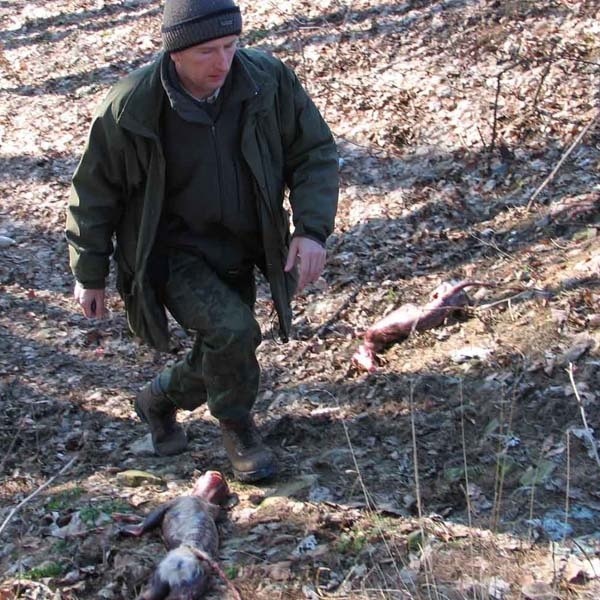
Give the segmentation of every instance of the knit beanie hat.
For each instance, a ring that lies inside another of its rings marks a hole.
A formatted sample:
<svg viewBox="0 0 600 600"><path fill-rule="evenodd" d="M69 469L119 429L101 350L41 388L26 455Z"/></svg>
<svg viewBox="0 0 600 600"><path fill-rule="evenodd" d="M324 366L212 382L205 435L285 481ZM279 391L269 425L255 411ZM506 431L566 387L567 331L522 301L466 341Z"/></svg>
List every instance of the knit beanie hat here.
<svg viewBox="0 0 600 600"><path fill-rule="evenodd" d="M165 0L163 15L162 34L164 49L168 52L182 50L191 46L229 35L240 35L242 27L242 20L239 7L235 5L234 0Z"/></svg>

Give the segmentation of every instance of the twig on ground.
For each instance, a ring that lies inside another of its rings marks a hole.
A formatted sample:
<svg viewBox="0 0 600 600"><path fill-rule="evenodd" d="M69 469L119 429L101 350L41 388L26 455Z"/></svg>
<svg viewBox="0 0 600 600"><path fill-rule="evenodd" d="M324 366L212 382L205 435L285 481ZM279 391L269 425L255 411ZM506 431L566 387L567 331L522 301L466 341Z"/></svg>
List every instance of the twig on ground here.
<svg viewBox="0 0 600 600"><path fill-rule="evenodd" d="M491 248L495 250L500 254L505 257L511 260L513 259L513 256L509 254L503 250L494 242L489 242L480 238L476 235L472 233L468 234L474 239L483 245Z"/></svg>
<svg viewBox="0 0 600 600"><path fill-rule="evenodd" d="M347 445L351 455L353 463L357 476L357 480L361 488L365 500L366 510L369 511L376 510L376 505L371 496L365 483L349 432L348 426L345 419L340 419L346 440ZM376 527L390 559L396 571L400 581L402 581L401 572L395 560L399 553L391 546L384 531L378 522ZM328 390L321 388L316 388L311 391L324 393L337 403L337 407L342 409L338 398ZM408 591L406 584L402 584L406 591Z"/></svg>
<svg viewBox="0 0 600 600"><path fill-rule="evenodd" d="M569 156L581 141L586 134L598 121L600 117L600 109L595 115L580 132L571 145L563 154L556 166L544 181L538 188L531 197L526 207L526 210L530 210L535 200L540 194L554 178L558 171Z"/></svg>
<svg viewBox="0 0 600 600"><path fill-rule="evenodd" d="M70 468L78 458L80 455L76 455L53 476L28 496L21 501L17 506L13 508L0 527L0 536L10 521L21 508L45 489L56 479Z"/></svg>
<svg viewBox="0 0 600 600"><path fill-rule="evenodd" d="M3 472L5 463L7 459L13 455L12 452L14 446L19 438L25 424L26 418L30 416L28 414L27 417L20 418L18 422L18 426L16 430L13 434L11 440L3 458L0 462L0 472Z"/></svg>
<svg viewBox="0 0 600 600"><path fill-rule="evenodd" d="M488 173L491 169L491 162L494 151L496 147L497 136L498 114L499 101L501 90L501 84L503 75L523 62L524 61L518 61L513 63L512 63L499 72L496 77L496 88L493 111L492 134L489 146L486 149L484 143L484 147L488 153Z"/></svg>
<svg viewBox="0 0 600 600"><path fill-rule="evenodd" d="M573 371L573 364L569 363L567 370L572 388L580 410L582 421L588 441L597 464L600 466L600 458L595 440L592 432L588 425L584 406L575 383Z"/></svg>
<svg viewBox="0 0 600 600"><path fill-rule="evenodd" d="M235 600L243 600L239 592L215 560L206 553L199 549L192 546L186 546L194 555L209 566L224 582Z"/></svg>
<svg viewBox="0 0 600 600"><path fill-rule="evenodd" d="M494 498L492 512L492 530L497 531L501 516L501 511L504 494L505 476L506 477L509 446L506 442L507 437L512 430L514 419L517 391L523 378L523 371L521 370L512 383L512 389L509 403L502 397L499 403L500 411L499 428L500 426L500 434L497 438L498 442L496 457L494 484ZM505 414L505 406L508 405L508 412Z"/></svg>
<svg viewBox="0 0 600 600"><path fill-rule="evenodd" d="M418 518L422 524L423 511L422 508L419 469L418 456L417 439L415 419L414 396L414 391L416 386L415 382L411 379L409 395L409 400L411 423L411 436L413 455L413 464L415 484L415 493Z"/></svg>
<svg viewBox="0 0 600 600"><path fill-rule="evenodd" d="M488 147L483 134L483 133L478 125L476 128L480 138L483 148L484 152L488 152Z"/></svg>
<svg viewBox="0 0 600 600"><path fill-rule="evenodd" d="M534 294L542 296L551 297L552 294L543 290L537 289L523 289L516 294L482 305L473 308L473 313L482 312L488 310L505 303L511 303L524 297ZM509 290L516 290L519 288L505 288Z"/></svg>
<svg viewBox="0 0 600 600"><path fill-rule="evenodd" d="M540 78L534 98L533 103L533 109L539 112L538 105L544 83L554 63L554 53L559 43L560 39L556 39L550 49L548 58L543 72Z"/></svg>
<svg viewBox="0 0 600 600"><path fill-rule="evenodd" d="M571 466L571 458L570 435L570 431L567 430L566 435L566 463L567 474L566 479L565 502L565 515L563 531L563 544L565 543L567 534L568 521L568 517L570 508L570 504L569 500L570 496L570 488Z"/></svg>
<svg viewBox="0 0 600 600"><path fill-rule="evenodd" d="M328 328L332 326L335 322L339 320L341 314L347 310L350 305L354 302L361 288L357 287L354 291L352 291L343 303L327 321L318 328L316 332L311 335L305 342L304 346L296 358L297 361L303 358L310 349L311 345L307 343L314 338L320 338Z"/></svg>
<svg viewBox="0 0 600 600"><path fill-rule="evenodd" d="M463 381L461 378L460 382L459 393L460 400L461 443L463 463L464 473L464 485L463 492L464 492L467 509L467 518L469 527L472 527L472 508L470 494L470 489L467 454L466 447L466 439L464 417L464 404Z"/></svg>

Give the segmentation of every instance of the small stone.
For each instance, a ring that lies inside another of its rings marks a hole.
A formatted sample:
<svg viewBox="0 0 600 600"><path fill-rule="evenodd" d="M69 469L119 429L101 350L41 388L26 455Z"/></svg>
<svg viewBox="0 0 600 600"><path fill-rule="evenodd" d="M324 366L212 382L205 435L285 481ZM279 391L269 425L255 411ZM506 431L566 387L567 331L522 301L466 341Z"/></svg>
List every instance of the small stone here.
<svg viewBox="0 0 600 600"><path fill-rule="evenodd" d="M165 481L160 477L148 472L134 469L135 470L129 470L117 473L116 478L120 484L130 487L139 487L146 484L165 486Z"/></svg>
<svg viewBox="0 0 600 600"><path fill-rule="evenodd" d="M268 567L268 577L274 581L288 581L292 577L291 568L291 561L282 561L273 564Z"/></svg>
<svg viewBox="0 0 600 600"><path fill-rule="evenodd" d="M495 600L504 600L510 592L510 584L502 579L498 578L495 578L490 581L488 588L488 593L490 597Z"/></svg>
<svg viewBox="0 0 600 600"><path fill-rule="evenodd" d="M151 434L149 433L143 437L137 440L130 445L130 451L135 455L142 456L146 456L155 455L154 447L152 441Z"/></svg>
<svg viewBox="0 0 600 600"><path fill-rule="evenodd" d="M322 502L334 502L334 496L330 489L326 487L322 486L315 486L311 488L309 493L308 500L315 503Z"/></svg>
<svg viewBox="0 0 600 600"><path fill-rule="evenodd" d="M4 236L0 236L0 248L6 248L16 244L16 242L14 239Z"/></svg>
<svg viewBox="0 0 600 600"><path fill-rule="evenodd" d="M319 544L315 536L312 534L305 538L301 541L291 555L296 558L309 554L317 548Z"/></svg>

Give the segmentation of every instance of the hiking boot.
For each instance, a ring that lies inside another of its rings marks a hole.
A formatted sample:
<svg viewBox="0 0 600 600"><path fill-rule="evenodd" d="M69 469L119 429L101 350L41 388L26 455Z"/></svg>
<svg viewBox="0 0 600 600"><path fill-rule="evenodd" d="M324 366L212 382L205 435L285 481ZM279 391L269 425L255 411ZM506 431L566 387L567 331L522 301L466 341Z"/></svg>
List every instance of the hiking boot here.
<svg viewBox="0 0 600 600"><path fill-rule="evenodd" d="M176 420L176 407L166 394L152 390L152 383L148 383L137 395L134 405L135 410L140 419L147 424L150 430L154 449L157 454L163 456L173 455L182 453L187 448L187 437L182 427Z"/></svg>
<svg viewBox="0 0 600 600"><path fill-rule="evenodd" d="M272 450L264 444L251 416L241 421L227 420L221 420L220 425L225 449L232 464L234 475L240 482L252 482L269 478L275 475L277 470L275 456Z"/></svg>

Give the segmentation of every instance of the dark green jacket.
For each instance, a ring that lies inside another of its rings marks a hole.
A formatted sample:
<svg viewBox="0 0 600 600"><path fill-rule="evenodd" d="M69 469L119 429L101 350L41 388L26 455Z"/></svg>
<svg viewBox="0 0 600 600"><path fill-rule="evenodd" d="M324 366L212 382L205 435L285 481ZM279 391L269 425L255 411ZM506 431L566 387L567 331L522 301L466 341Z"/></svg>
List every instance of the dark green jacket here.
<svg viewBox="0 0 600 600"><path fill-rule="evenodd" d="M70 262L75 278L86 288L104 289L113 248L118 268L117 279L132 332L162 351L168 349L168 331L165 310L150 282L148 261L155 239L164 201L165 162L159 134L160 113L166 98L160 78L160 58L152 64L129 75L114 86L94 116L87 145L73 179L67 218L67 238L70 248ZM294 74L277 59L259 51L243 49L236 54L256 84L256 95L244 105L241 136L242 154L250 169L255 183L268 278L283 338L288 337L291 321L290 299L294 291L294 277L283 272L289 241L289 221L283 205L285 188L288 188L296 235L304 235L323 242L332 232L338 197L338 158L331 132Z"/></svg>

